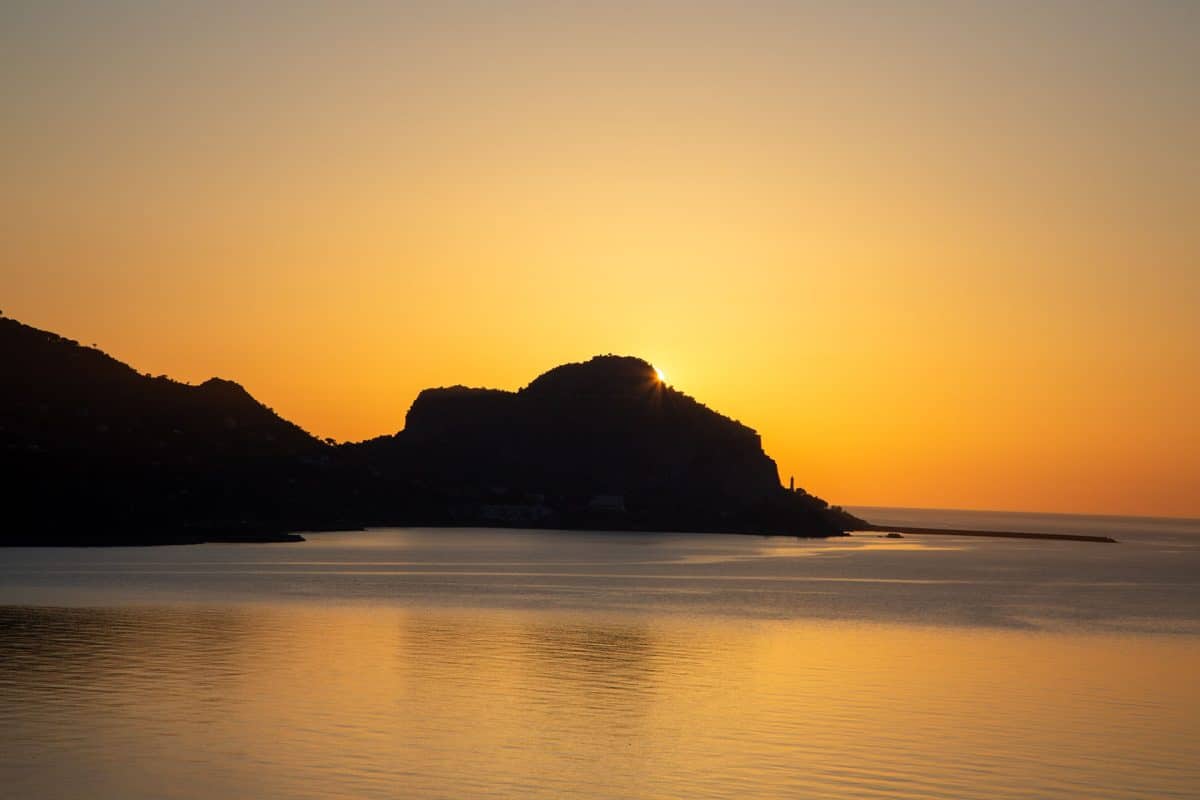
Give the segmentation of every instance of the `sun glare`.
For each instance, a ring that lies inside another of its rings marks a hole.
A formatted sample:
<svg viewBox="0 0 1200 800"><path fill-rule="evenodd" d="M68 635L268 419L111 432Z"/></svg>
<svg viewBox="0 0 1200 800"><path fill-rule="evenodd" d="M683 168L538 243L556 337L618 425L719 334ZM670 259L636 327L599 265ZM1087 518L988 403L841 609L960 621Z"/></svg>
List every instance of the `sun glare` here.
<svg viewBox="0 0 1200 800"><path fill-rule="evenodd" d="M654 370L656 374L658 381L662 383L667 383L667 377L665 373L661 368L655 367Z"/></svg>

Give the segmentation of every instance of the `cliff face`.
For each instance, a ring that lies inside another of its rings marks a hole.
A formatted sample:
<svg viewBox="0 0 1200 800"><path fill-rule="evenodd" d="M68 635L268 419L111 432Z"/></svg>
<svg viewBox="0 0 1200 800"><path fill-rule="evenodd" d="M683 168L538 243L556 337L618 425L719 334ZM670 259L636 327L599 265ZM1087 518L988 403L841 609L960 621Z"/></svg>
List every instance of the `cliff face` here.
<svg viewBox="0 0 1200 800"><path fill-rule="evenodd" d="M389 451L415 474L423 471L449 482L472 482L548 492L642 496L701 496L753 503L780 491L777 466L762 450L760 438L753 430L715 412L661 382L650 363L635 358L600 355L586 362L560 366L542 375L517 393L459 387L423 391L408 413L405 429L390 440L376 440L374 447Z"/></svg>

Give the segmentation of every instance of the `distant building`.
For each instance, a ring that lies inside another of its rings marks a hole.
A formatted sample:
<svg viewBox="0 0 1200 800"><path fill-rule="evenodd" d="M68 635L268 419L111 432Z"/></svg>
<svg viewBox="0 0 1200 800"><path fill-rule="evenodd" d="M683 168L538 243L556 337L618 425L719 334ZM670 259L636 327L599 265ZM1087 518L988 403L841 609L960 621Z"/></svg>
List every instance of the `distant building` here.
<svg viewBox="0 0 1200 800"><path fill-rule="evenodd" d="M536 524L544 522L553 515L553 511L544 504L515 504L491 504L483 505L479 511L479 516L482 520L514 524Z"/></svg>
<svg viewBox="0 0 1200 800"><path fill-rule="evenodd" d="M626 511L623 495L595 495L590 500L588 506L589 510L593 511L609 513L625 513Z"/></svg>

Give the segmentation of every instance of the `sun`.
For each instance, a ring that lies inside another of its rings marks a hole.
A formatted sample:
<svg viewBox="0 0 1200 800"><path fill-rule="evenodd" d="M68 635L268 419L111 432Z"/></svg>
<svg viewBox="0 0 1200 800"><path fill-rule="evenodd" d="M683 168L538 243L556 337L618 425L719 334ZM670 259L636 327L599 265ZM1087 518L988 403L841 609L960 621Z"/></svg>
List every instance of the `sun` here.
<svg viewBox="0 0 1200 800"><path fill-rule="evenodd" d="M667 383L667 377L665 373L662 369L658 367L653 367L657 378L660 383Z"/></svg>

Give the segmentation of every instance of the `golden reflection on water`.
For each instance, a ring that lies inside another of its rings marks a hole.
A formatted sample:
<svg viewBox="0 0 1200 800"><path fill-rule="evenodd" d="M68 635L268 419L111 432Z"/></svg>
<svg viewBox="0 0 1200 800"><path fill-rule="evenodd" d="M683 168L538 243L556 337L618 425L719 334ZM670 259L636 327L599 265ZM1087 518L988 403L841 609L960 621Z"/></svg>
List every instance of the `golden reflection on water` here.
<svg viewBox="0 0 1200 800"><path fill-rule="evenodd" d="M0 609L0 774L13 797L577 797L1158 797L1194 795L1200 788L1200 647L1194 637L1039 633L979 629L565 612L244 605L218 608Z"/></svg>
<svg viewBox="0 0 1200 800"><path fill-rule="evenodd" d="M740 561L751 562L766 558L809 558L877 550L890 552L907 551L937 552L960 551L965 548L960 544L933 545L917 541L898 542L894 540L874 541L860 539L848 540L831 539L819 543L816 547L811 541L799 544L777 541L748 550L705 553L686 553L672 557L672 563L700 565L730 563Z"/></svg>

